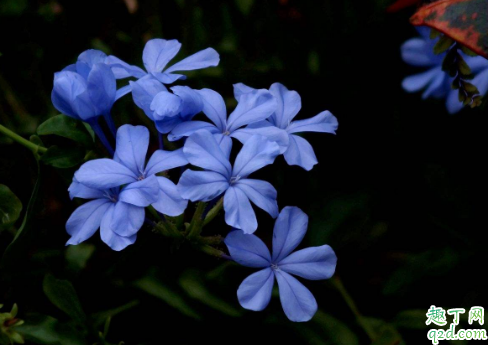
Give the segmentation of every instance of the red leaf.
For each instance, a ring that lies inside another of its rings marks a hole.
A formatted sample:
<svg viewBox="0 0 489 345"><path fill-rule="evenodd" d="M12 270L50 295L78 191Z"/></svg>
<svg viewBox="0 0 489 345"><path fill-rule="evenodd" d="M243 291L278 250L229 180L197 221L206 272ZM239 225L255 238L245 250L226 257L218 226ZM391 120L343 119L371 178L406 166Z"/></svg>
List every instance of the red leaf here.
<svg viewBox="0 0 489 345"><path fill-rule="evenodd" d="M391 12L396 12L405 8L416 5L422 1L423 0L397 0L396 2L389 6L386 10L388 12L393 13Z"/></svg>
<svg viewBox="0 0 489 345"><path fill-rule="evenodd" d="M488 4L487 0L441 0L434 3L420 7L418 11L412 16L410 20L413 25L418 26L424 25L429 26L441 32L470 49L476 53L486 58L488 57L488 48L487 44L488 36Z"/></svg>

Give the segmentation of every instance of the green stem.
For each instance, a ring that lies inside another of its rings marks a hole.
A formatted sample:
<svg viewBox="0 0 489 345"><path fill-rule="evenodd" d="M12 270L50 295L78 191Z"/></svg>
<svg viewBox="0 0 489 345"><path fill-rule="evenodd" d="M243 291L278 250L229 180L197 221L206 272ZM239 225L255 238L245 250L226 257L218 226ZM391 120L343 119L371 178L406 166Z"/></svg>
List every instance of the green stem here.
<svg viewBox="0 0 489 345"><path fill-rule="evenodd" d="M348 306L355 316L357 321L367 334L371 341L375 340L377 337L376 333L371 326L360 313L354 301L345 288L342 282L338 276L334 276L332 280L333 284L340 293Z"/></svg>
<svg viewBox="0 0 489 345"><path fill-rule="evenodd" d="M223 206L223 198L224 200L223 196L210 211L209 211L204 220L203 226L205 226L214 219L221 210L222 210Z"/></svg>
<svg viewBox="0 0 489 345"><path fill-rule="evenodd" d="M202 217L206 207L206 203L204 202L199 202L196 209L190 224L189 226L188 233L187 237L190 239L193 239L199 236L201 232L203 224L203 220Z"/></svg>
<svg viewBox="0 0 489 345"><path fill-rule="evenodd" d="M41 153L45 153L47 150L47 148L37 145L26 139L22 137L16 133L10 130L2 125L0 125L0 132L4 134L20 144L31 150L32 152L36 153L40 152Z"/></svg>

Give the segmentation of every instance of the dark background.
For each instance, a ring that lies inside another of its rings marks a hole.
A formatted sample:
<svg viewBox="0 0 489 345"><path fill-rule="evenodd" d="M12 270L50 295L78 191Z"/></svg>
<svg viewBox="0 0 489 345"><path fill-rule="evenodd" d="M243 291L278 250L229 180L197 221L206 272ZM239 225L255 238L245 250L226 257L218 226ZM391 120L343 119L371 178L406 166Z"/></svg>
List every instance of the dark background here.
<svg viewBox="0 0 489 345"><path fill-rule="evenodd" d="M401 43L417 34L408 21L414 7L391 15L384 12L390 0L366 1L343 0L301 1L127 1L139 5L132 14L124 1L50 1L0 0L0 123L26 137L34 133L38 124L57 113L50 101L53 73L74 62L81 51L95 47L133 64L141 65L142 50L148 38L179 39L184 45L176 60L207 47L214 47L221 55L219 67L190 73L185 84L195 88L209 87L221 93L233 108L232 83L241 82L256 88L267 88L276 81L301 94L303 107L297 118L307 118L328 109L340 120L337 135L306 133L320 163L310 172L286 165L282 158L254 176L270 181L277 189L279 206L296 205L309 215L310 227L302 246L332 245L338 257L337 274L361 313L378 334L378 344L426 344L426 312L431 304L445 308L487 306L487 101L478 109L466 109L450 117L441 100L422 101L419 94L406 94L399 85L404 77L417 71L401 62L399 50ZM304 282L318 300L320 311L308 324L293 324L283 315L277 293L266 310L257 314L241 309L235 295L238 285L252 270L209 257L183 245L179 250L144 226L135 245L116 253L102 243L97 234L84 245L67 248L64 224L79 202L70 201L66 190L74 170L41 166L42 183L40 198L29 233L10 268L0 271L0 301L8 310L14 302L19 305L19 317L32 327L28 333L45 332L52 343L93 344L106 316L97 313L124 306L112 319L107 339L114 344L123 340L127 344L250 343L367 344L371 341L332 282ZM10 187L26 207L38 173L32 153L0 136L0 182ZM46 298L42 285L46 273L73 283L85 313L94 317L85 325L77 325ZM117 125L147 121L128 96L116 103L112 112ZM270 244L273 221L260 209L258 235ZM205 234L226 234L222 219L205 228ZM15 229L0 232L0 252L11 242Z"/></svg>

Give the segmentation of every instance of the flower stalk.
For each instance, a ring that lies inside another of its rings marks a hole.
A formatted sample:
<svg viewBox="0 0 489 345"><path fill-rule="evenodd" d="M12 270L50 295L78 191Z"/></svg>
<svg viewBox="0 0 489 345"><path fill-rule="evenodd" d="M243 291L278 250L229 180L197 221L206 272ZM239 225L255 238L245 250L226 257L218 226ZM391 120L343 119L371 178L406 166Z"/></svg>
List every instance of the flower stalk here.
<svg viewBox="0 0 489 345"><path fill-rule="evenodd" d="M352 312L355 316L359 325L364 329L371 341L374 341L377 337L376 333L371 326L361 314L358 309L353 299L347 291L344 286L341 280L338 276L334 276L331 280L335 288L339 291L341 295Z"/></svg>
<svg viewBox="0 0 489 345"><path fill-rule="evenodd" d="M205 226L215 218L221 210L222 210L223 206L224 197L223 197L219 199L219 200L216 204L207 214L202 225Z"/></svg>
<svg viewBox="0 0 489 345"><path fill-rule="evenodd" d="M16 133L7 128L2 125L0 125L0 132L11 138L13 140L22 145L30 150L35 153L45 153L48 149L42 146L38 145L37 145L30 141L22 137Z"/></svg>

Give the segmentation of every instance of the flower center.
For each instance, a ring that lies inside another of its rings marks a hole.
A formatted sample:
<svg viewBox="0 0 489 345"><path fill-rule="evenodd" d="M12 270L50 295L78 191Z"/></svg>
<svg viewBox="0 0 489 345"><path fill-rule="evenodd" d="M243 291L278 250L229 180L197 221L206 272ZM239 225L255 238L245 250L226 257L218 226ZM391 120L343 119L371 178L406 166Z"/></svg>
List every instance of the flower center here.
<svg viewBox="0 0 489 345"><path fill-rule="evenodd" d="M279 268L277 264L273 263L271 265L271 269L275 271L278 270L279 270Z"/></svg>
<svg viewBox="0 0 489 345"><path fill-rule="evenodd" d="M241 179L241 176L237 175L239 176L231 177L230 182L232 184L236 183L237 182Z"/></svg>
<svg viewBox="0 0 489 345"><path fill-rule="evenodd" d="M145 176L144 175L140 175L137 179L139 180L137 181L141 181L144 180Z"/></svg>
<svg viewBox="0 0 489 345"><path fill-rule="evenodd" d="M229 136L230 135L230 131L226 130L227 131L223 132L223 135Z"/></svg>

